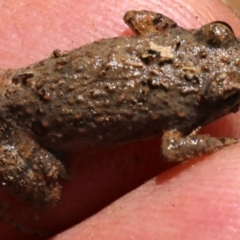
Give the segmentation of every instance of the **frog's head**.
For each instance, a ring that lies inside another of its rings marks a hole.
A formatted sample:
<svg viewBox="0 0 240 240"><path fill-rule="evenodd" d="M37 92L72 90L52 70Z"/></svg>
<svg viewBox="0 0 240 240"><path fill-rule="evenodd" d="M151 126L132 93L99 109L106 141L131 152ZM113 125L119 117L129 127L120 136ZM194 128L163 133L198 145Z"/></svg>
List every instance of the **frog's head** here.
<svg viewBox="0 0 240 240"><path fill-rule="evenodd" d="M200 93L201 99L206 102L205 107L206 105L214 119L216 119L225 115L232 112L234 113L238 111L240 103L240 72L222 72L217 74L212 78L211 78L203 84Z"/></svg>
<svg viewBox="0 0 240 240"><path fill-rule="evenodd" d="M236 112L239 110L240 100L240 73L238 68L240 60L235 58L229 64L221 65L221 56L224 57L224 54L230 52L235 52L239 47L239 41L236 37L231 26L224 22L217 21L207 24L203 26L199 29L194 31L193 33L195 36L197 41L199 41L208 48L215 50L216 56L219 56L219 59L216 59L216 64L213 62L215 65L212 69L211 73L209 73L208 77L204 77L204 80L201 85L200 95L200 99L205 102L204 106L206 106L206 111L212 116L211 120L216 119L225 115L231 112Z"/></svg>

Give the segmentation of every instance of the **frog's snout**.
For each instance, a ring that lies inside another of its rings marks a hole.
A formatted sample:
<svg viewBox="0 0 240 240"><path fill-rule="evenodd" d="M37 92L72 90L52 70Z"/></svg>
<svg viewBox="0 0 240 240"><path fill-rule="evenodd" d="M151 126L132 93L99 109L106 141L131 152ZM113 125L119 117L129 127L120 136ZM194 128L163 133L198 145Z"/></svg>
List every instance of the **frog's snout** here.
<svg viewBox="0 0 240 240"><path fill-rule="evenodd" d="M209 79L205 81L200 92L201 96L206 99L210 102L222 104L225 106L228 106L228 108L234 107L240 103L240 73L238 72L220 72L222 73L217 73L213 79Z"/></svg>

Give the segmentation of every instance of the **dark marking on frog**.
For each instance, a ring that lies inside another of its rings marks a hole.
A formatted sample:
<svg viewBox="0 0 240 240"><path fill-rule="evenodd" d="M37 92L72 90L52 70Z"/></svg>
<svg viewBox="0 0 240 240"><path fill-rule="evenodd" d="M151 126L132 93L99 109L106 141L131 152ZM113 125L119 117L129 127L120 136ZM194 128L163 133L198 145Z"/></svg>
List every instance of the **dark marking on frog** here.
<svg viewBox="0 0 240 240"><path fill-rule="evenodd" d="M48 209L54 207L60 200L62 188L61 180L66 180L67 174L64 165L51 152L103 147L162 134L162 154L170 161L180 161L219 149L225 146L239 142L239 139L215 138L208 135L196 135L196 129L232 112L238 111L240 99L240 75L239 54L240 44L228 24L221 22L210 23L196 30L187 30L180 27L172 20L159 13L144 11L129 11L124 15L124 20L137 36L103 39L71 51L55 50L50 58L21 69L1 71L2 82L0 100L1 123L0 132L0 182L5 191L36 209Z"/></svg>

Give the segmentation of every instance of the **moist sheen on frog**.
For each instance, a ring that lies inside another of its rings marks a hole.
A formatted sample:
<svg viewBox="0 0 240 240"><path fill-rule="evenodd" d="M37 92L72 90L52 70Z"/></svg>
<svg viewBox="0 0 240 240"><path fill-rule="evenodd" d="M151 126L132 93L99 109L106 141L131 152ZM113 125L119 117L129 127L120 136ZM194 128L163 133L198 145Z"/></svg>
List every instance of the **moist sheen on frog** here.
<svg viewBox="0 0 240 240"><path fill-rule="evenodd" d="M239 55L240 43L229 26L222 22L213 22L195 30L187 30L178 26L174 21L159 13L144 11L130 11L125 14L124 19L136 36L100 40L71 51L55 50L49 58L20 69L2 71L1 75L0 118L1 123L0 140L1 144L0 173L2 184L7 192L36 209L48 209L54 207L60 199L62 187L61 181L68 177L62 162L48 151L68 151L103 147L158 135L162 138L162 154L168 161L182 161L191 157L207 153L238 142L236 139L222 138L215 138L208 135L197 135L197 130L202 126L230 113L238 111L240 100L240 60Z"/></svg>

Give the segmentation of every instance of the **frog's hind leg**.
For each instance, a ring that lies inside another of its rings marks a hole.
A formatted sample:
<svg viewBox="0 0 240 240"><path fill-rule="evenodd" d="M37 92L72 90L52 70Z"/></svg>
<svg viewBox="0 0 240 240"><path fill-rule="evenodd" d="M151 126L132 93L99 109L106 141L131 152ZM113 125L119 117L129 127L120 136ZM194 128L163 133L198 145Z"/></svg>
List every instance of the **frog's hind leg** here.
<svg viewBox="0 0 240 240"><path fill-rule="evenodd" d="M133 11L128 11L124 16L124 20L125 22L136 35L142 35L151 33L155 33L163 32L169 29L178 27L176 22L175 22L171 19L167 17L162 14L154 12L144 10L140 11L136 11L132 10Z"/></svg>
<svg viewBox="0 0 240 240"><path fill-rule="evenodd" d="M27 135L12 127L9 123L1 122L0 129L0 188L2 192L7 193L10 199L14 199L14 201L9 200L10 204L15 204L6 209L7 204L1 203L1 214L6 216L2 218L9 222L14 223L15 215L18 219L18 214L21 219L21 211L11 210L13 209L22 204L33 211L50 209L58 204L60 200L62 188L62 181L67 178L67 173L62 163L51 154L40 146ZM7 212L12 216L8 219L13 219L12 221L8 220ZM5 199L1 197L2 203Z"/></svg>
<svg viewBox="0 0 240 240"><path fill-rule="evenodd" d="M222 148L229 145L235 144L240 142L240 139L223 138L219 138L213 137L209 135L196 135L197 131L195 131L191 134L187 136L183 136L179 131L175 130L171 130L165 132L162 139L161 152L165 159L170 162L180 162L190 158L213 152Z"/></svg>
<svg viewBox="0 0 240 240"><path fill-rule="evenodd" d="M21 222L20 224L20 220L16 220L12 214L11 215L12 209L10 208L12 208L9 204L1 200L0 201L0 221L4 222L5 223L19 232L23 233L27 235L31 235L36 236L41 238L45 238L50 236L51 234L50 232L46 232L42 230L33 229L29 227L24 226ZM20 211L21 213L21 209L17 209L18 213ZM12 211L15 212L16 212L16 210ZM26 219L26 216L25 217Z"/></svg>

